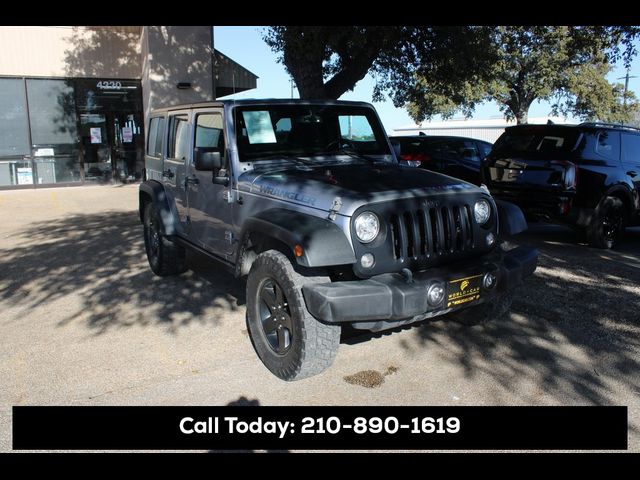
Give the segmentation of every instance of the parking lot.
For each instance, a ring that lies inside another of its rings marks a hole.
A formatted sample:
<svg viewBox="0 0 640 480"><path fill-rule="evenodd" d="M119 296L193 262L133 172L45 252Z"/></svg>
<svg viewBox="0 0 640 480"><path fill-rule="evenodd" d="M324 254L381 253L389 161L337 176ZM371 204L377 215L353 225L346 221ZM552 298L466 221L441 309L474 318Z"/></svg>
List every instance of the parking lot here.
<svg viewBox="0 0 640 480"><path fill-rule="evenodd" d="M615 251L596 250L577 243L570 229L534 223L520 241L537 245L541 258L535 276L520 289L509 318L470 328L441 319L389 332L344 337L333 367L319 376L289 384L277 379L261 364L254 352L246 332L244 284L203 257L189 256L190 271L176 278L155 278L147 266L137 210L137 185L0 192L0 450L11 450L11 405L230 405L627 405L629 409L629 449L640 452L640 228L628 230L625 242Z"/></svg>

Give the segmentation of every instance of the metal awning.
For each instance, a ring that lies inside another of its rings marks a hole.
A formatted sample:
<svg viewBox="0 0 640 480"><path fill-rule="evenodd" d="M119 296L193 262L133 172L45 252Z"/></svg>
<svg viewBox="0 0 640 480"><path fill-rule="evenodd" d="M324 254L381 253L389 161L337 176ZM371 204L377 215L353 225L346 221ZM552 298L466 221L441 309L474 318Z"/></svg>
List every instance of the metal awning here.
<svg viewBox="0 0 640 480"><path fill-rule="evenodd" d="M214 49L214 56L216 76L215 80L216 94L217 98L248 90L256 88L258 76L254 74L233 60L217 50Z"/></svg>

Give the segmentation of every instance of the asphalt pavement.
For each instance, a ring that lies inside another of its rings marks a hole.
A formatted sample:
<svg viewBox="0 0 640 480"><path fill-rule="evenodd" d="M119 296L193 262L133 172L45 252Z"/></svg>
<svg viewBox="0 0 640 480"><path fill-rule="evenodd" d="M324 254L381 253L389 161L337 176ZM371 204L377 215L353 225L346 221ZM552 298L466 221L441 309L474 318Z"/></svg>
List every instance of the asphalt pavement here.
<svg viewBox="0 0 640 480"><path fill-rule="evenodd" d="M245 322L245 284L205 258L189 254L190 271L175 278L155 278L147 266L137 208L137 185L0 191L0 451L11 450L11 405L217 405L240 404L269 405L627 405L629 409L629 450L640 452L640 229L629 230L623 244L616 251L602 251L578 244L570 229L535 223L517 242L535 244L540 250L539 268L520 290L509 316L483 326L465 327L442 318L414 326L376 334L345 335L333 366L321 375L289 384L276 378L258 360L247 334Z"/></svg>

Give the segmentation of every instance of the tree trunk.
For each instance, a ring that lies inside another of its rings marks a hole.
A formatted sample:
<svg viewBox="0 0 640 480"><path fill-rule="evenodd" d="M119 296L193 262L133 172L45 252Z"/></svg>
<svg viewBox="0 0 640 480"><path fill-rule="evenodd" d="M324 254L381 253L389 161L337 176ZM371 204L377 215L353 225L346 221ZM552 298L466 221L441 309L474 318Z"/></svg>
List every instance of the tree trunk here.
<svg viewBox="0 0 640 480"><path fill-rule="evenodd" d="M524 109L520 108L517 112L514 112L516 120L518 125L523 124L527 124L528 122L528 109Z"/></svg>

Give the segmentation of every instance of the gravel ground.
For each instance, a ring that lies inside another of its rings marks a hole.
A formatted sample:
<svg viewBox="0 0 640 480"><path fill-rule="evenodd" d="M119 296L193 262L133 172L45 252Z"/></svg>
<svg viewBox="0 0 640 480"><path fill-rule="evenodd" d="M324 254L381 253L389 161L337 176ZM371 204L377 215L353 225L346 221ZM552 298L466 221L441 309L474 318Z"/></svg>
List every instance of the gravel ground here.
<svg viewBox="0 0 640 480"><path fill-rule="evenodd" d="M520 291L509 317L471 329L442 319L389 332L344 338L334 365L324 374L292 384L279 381L262 366L252 349L245 327L244 284L205 259L189 256L191 271L179 277L162 279L152 276L146 263L137 211L137 186L124 186L8 191L0 193L0 451L11 450L11 405L225 405L229 404L294 405L629 405L629 449L640 450L640 229L630 230L624 243L615 251L601 251L578 244L567 228L535 224L518 241L536 245L540 251L539 269Z"/></svg>

